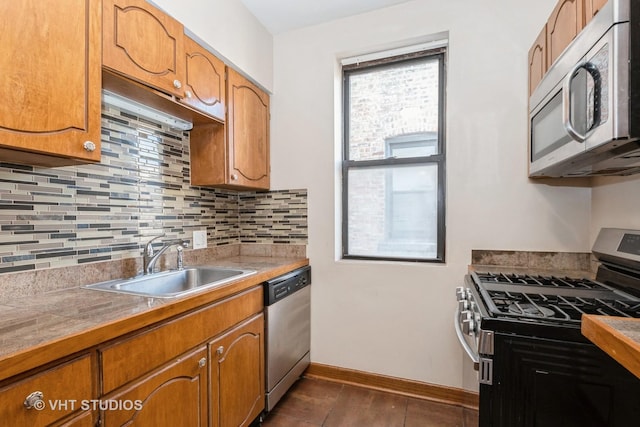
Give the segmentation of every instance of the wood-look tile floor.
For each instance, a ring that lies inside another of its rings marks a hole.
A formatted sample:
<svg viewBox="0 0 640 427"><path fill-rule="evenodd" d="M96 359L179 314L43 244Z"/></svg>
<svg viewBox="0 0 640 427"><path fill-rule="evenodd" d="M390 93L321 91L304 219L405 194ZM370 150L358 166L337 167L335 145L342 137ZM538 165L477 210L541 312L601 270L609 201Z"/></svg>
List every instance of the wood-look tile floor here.
<svg viewBox="0 0 640 427"><path fill-rule="evenodd" d="M314 426L333 427L478 427L478 411L455 406L417 399L379 391L310 378L303 378L296 383L263 421L262 427L310 427Z"/></svg>

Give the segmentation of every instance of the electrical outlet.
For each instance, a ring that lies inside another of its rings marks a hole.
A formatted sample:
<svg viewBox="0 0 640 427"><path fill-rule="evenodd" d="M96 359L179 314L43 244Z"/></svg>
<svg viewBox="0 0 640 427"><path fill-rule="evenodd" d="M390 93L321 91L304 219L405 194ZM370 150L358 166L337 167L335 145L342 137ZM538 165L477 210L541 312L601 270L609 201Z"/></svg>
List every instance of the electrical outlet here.
<svg viewBox="0 0 640 427"><path fill-rule="evenodd" d="M207 246L207 232L203 230L201 231L194 231L193 234L193 249L199 249L206 248Z"/></svg>

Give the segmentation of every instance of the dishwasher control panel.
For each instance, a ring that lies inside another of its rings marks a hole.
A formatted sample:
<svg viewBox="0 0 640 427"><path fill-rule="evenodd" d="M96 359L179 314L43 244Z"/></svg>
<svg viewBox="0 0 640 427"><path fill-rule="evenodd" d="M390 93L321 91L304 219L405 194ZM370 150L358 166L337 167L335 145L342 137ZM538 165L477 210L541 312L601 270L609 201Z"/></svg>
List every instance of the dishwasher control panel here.
<svg viewBox="0 0 640 427"><path fill-rule="evenodd" d="M265 302L266 306L270 305L311 284L311 270L310 266L306 266L265 282L265 290L264 288Z"/></svg>

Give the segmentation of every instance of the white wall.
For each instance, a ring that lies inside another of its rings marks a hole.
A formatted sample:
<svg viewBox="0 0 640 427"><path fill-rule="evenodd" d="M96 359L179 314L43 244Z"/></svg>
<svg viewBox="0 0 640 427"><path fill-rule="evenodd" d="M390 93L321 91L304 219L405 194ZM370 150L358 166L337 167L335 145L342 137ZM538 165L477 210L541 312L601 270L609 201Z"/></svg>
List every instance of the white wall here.
<svg viewBox="0 0 640 427"><path fill-rule="evenodd" d="M152 0L151 2L178 20L202 40L215 50L219 57L268 91L273 89L273 37L239 0L183 0L179 1L171 0Z"/></svg>
<svg viewBox="0 0 640 427"><path fill-rule="evenodd" d="M606 227L636 229L640 229L640 176L636 176L626 177L602 177L593 180L592 202L591 241L593 244L601 227Z"/></svg>
<svg viewBox="0 0 640 427"><path fill-rule="evenodd" d="M500 0L417 0L405 4L275 36L274 41L274 92L272 99L272 189L307 187L309 191L309 254L313 268L312 360L316 362L456 387L473 388L473 382L463 378L463 365L469 369L453 331L454 289L460 285L469 264L471 249L502 249L568 251L589 251L590 189L549 186L527 180L527 52L557 0L519 2ZM338 57L421 37L449 30L447 106L447 263L443 265L336 261L339 230L338 206L340 178L337 164L340 140L340 79Z"/></svg>

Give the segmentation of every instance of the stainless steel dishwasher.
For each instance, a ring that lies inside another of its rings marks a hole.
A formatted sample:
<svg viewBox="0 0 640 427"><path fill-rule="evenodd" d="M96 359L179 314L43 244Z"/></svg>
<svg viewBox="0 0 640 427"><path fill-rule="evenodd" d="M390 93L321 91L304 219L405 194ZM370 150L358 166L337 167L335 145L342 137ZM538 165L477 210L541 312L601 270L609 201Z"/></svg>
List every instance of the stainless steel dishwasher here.
<svg viewBox="0 0 640 427"><path fill-rule="evenodd" d="M265 302L266 338L265 342L266 370L266 412L271 411L276 404L301 375L310 363L310 300L311 268L307 266L265 282L264 294Z"/></svg>

